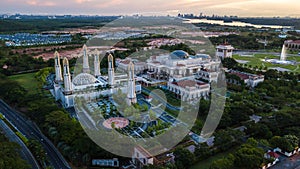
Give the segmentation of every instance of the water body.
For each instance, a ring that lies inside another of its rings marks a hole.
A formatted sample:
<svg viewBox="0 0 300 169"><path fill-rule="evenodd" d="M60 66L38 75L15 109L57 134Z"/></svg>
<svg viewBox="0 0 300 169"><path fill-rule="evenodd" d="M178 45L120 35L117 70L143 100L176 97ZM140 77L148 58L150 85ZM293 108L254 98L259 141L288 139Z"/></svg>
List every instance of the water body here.
<svg viewBox="0 0 300 169"><path fill-rule="evenodd" d="M273 25L259 25L243 22L237 21L229 22L225 22L222 20L216 20L200 19L187 19L183 22L186 23L199 23L214 24L227 26L231 26L246 27L264 28L271 28L275 29L288 28L288 29L292 27L291 26L287 26Z"/></svg>

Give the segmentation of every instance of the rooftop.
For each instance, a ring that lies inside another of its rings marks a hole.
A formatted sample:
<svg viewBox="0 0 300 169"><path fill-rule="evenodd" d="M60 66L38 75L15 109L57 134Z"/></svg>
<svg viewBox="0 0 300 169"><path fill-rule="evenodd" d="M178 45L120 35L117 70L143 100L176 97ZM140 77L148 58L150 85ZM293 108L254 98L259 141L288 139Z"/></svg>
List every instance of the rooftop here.
<svg viewBox="0 0 300 169"><path fill-rule="evenodd" d="M120 61L120 63L128 65L126 64L129 64L131 61L129 59L124 60Z"/></svg>
<svg viewBox="0 0 300 169"><path fill-rule="evenodd" d="M177 50L173 52L170 54L170 59L175 59L173 60L178 59L188 59L189 58L189 54L186 52L182 50Z"/></svg>
<svg viewBox="0 0 300 169"><path fill-rule="evenodd" d="M230 74L232 74L236 75L243 80L249 79L251 77L249 75L238 72L233 71L235 72L230 72Z"/></svg>
<svg viewBox="0 0 300 169"><path fill-rule="evenodd" d="M300 44L300 40L287 40L286 43Z"/></svg>
<svg viewBox="0 0 300 169"><path fill-rule="evenodd" d="M94 84L98 82L99 82L95 77L90 74L86 73L81 73L77 75L73 80L74 81L72 81L75 86L80 86Z"/></svg>
<svg viewBox="0 0 300 169"><path fill-rule="evenodd" d="M192 80L184 80L175 82L172 83L178 86L183 88L190 87L196 87L197 85L201 86L202 85L206 85L206 83L203 83Z"/></svg>
<svg viewBox="0 0 300 169"><path fill-rule="evenodd" d="M253 79L258 78L262 78L265 76L261 75L251 74L249 73L236 71L234 70L230 70L230 72L228 73L236 75L242 79L243 80L244 80L252 78L252 79L255 78Z"/></svg>
<svg viewBox="0 0 300 169"><path fill-rule="evenodd" d="M225 43L226 44L221 44L216 47L218 49L232 49L233 51L234 47L232 45Z"/></svg>
<svg viewBox="0 0 300 169"><path fill-rule="evenodd" d="M268 152L268 155L274 158L279 158L280 156L280 155L274 152Z"/></svg>

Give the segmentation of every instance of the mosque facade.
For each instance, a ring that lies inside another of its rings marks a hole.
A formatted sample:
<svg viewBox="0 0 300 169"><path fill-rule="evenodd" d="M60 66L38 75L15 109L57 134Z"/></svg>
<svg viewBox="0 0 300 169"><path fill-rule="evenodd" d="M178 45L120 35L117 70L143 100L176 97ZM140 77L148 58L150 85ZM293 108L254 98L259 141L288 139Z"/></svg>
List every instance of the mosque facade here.
<svg viewBox="0 0 300 169"><path fill-rule="evenodd" d="M63 65L61 66L61 61L59 53L55 51L55 73L54 88L52 91L56 101L59 101L66 108L73 107L75 103L75 97L81 97L88 100L97 99L101 95L107 96L111 95L118 90L121 89L123 93L127 93L128 99L131 102L136 103L136 93L141 92L141 85L139 84L136 85L134 75L134 66L132 63L130 69L128 69L128 75L124 74L120 75L115 75L114 65L113 62L114 58L111 53L108 56L108 75L101 75L100 62L100 52L96 50L89 52L87 46L83 46L83 51L82 60L83 60L81 73L74 75L74 73L71 73L68 59L66 58L63 59ZM92 72L89 63L89 58L93 58L94 69ZM97 90L100 88L107 88L103 90ZM127 85L128 84L128 87L123 87ZM126 85L120 85L125 83Z"/></svg>

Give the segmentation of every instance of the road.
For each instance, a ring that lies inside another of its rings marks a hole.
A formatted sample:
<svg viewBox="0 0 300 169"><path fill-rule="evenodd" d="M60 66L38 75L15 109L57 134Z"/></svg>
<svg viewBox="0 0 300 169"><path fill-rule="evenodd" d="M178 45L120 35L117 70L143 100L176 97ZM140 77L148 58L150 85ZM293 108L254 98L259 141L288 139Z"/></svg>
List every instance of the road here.
<svg viewBox="0 0 300 169"><path fill-rule="evenodd" d="M28 138L30 139L34 139L39 140L42 145L51 164L55 169L71 169L71 168L67 162L56 148L48 138L42 134L42 133L39 129L32 121L28 120L24 117L18 112L14 110L1 100L0 101L0 111L6 118L9 121L24 135Z"/></svg>
<svg viewBox="0 0 300 169"><path fill-rule="evenodd" d="M36 160L30 151L20 138L14 133L12 129L8 127L4 121L0 119L0 128L2 128L4 133L5 133L6 137L12 142L14 142L20 145L21 149L20 150L20 154L22 158L28 162L28 164L30 164L32 169L40 169L40 168Z"/></svg>
<svg viewBox="0 0 300 169"><path fill-rule="evenodd" d="M280 156L280 161L275 165L269 168L272 169L295 169L299 167L300 165L300 154L297 154L291 157L287 157L279 153L278 153Z"/></svg>

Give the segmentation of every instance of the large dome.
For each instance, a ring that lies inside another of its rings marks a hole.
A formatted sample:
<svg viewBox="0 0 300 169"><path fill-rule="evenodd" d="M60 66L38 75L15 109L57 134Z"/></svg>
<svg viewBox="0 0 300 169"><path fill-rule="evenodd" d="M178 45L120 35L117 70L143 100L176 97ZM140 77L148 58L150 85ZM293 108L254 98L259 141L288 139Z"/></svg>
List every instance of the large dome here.
<svg viewBox="0 0 300 169"><path fill-rule="evenodd" d="M91 74L85 73L80 73L82 74L78 74L73 80L74 81L72 81L75 86L77 86L88 85L97 83L98 80L93 76Z"/></svg>
<svg viewBox="0 0 300 169"><path fill-rule="evenodd" d="M175 60L173 59L177 60L175 59L181 59L179 60L184 59L185 59L189 58L189 54L186 52L182 50L175 50L177 51L173 51L170 55L170 59Z"/></svg>

